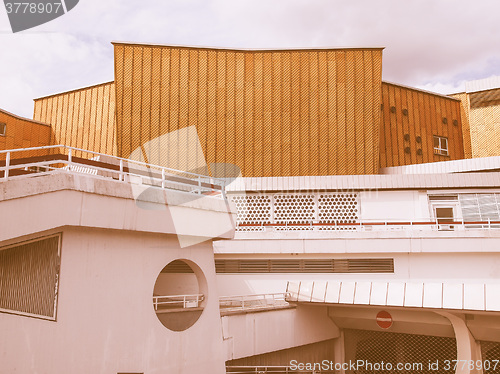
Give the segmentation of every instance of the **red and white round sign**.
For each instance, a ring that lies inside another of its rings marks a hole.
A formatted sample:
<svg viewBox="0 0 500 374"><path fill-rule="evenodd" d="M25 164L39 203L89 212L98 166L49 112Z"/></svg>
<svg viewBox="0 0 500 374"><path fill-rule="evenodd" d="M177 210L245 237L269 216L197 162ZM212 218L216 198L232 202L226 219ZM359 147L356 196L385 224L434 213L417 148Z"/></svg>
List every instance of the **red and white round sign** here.
<svg viewBox="0 0 500 374"><path fill-rule="evenodd" d="M379 327L383 328L384 329L389 329L392 325L393 322L391 314L385 311L381 311L377 314L376 319L376 321Z"/></svg>

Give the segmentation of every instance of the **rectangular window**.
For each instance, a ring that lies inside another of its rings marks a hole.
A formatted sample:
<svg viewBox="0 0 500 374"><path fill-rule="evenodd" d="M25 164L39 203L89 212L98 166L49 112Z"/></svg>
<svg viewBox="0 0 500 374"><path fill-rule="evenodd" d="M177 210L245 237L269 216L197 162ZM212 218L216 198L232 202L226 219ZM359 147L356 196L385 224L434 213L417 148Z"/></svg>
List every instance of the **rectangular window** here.
<svg viewBox="0 0 500 374"><path fill-rule="evenodd" d="M0 136L6 136L6 123L0 123Z"/></svg>
<svg viewBox="0 0 500 374"><path fill-rule="evenodd" d="M444 137L436 136L434 136L434 154L448 156L448 139Z"/></svg>
<svg viewBox="0 0 500 374"><path fill-rule="evenodd" d="M59 277L60 255L60 234L42 238L0 248L0 312L4 312L53 320L56 318L56 311Z"/></svg>

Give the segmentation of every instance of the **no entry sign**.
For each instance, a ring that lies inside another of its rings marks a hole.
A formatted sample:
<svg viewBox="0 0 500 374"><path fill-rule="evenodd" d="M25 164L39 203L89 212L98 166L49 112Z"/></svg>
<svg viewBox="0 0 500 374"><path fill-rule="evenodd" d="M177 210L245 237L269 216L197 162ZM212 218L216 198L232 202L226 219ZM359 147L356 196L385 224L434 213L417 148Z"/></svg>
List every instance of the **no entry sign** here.
<svg viewBox="0 0 500 374"><path fill-rule="evenodd" d="M384 329L389 329L392 325L393 322L391 314L385 311L381 311L377 314L376 319L376 321L379 327L383 328Z"/></svg>

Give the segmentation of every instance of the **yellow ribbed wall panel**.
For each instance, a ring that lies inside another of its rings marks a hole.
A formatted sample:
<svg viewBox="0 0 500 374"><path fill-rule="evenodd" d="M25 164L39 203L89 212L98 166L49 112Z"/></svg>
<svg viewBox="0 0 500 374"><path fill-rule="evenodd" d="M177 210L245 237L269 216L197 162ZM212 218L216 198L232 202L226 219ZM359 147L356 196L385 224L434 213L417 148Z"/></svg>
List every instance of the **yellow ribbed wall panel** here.
<svg viewBox="0 0 500 374"><path fill-rule="evenodd" d="M115 110L115 89L114 81L102 84L34 100L34 120L49 124L53 130L50 144L62 144L107 154L116 155ZM119 114L123 118L123 110Z"/></svg>
<svg viewBox="0 0 500 374"><path fill-rule="evenodd" d="M383 105L379 108L381 125L380 147L381 151L380 158L380 166L385 167L460 159L464 158L464 138L462 134L463 122L460 101L452 98L382 81L382 99ZM448 138L448 156L439 155L434 153L433 139L434 135Z"/></svg>
<svg viewBox="0 0 500 374"><path fill-rule="evenodd" d="M118 154L126 157L140 145L154 137L195 124L207 163L233 163L241 168L244 176L322 175L329 174L365 174L378 172L381 68L382 49L301 50L281 51L246 51L123 44L115 43L115 73L116 81Z"/></svg>

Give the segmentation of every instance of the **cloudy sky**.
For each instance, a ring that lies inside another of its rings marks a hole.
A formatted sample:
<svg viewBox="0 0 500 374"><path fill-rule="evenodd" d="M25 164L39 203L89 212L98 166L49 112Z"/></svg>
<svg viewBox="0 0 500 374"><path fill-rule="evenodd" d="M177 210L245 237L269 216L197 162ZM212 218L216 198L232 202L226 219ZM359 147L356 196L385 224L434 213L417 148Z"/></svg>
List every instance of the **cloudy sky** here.
<svg viewBox="0 0 500 374"><path fill-rule="evenodd" d="M42 26L12 34L4 7L0 8L0 108L28 118L32 118L33 98L113 80L113 53L111 41L129 41L149 43L237 48L350 47L385 47L383 61L383 79L389 81L447 94L464 90L464 81L500 75L500 0L494 0L302 0L145 0L141 1L119 0L80 0L79 4L67 14Z"/></svg>

